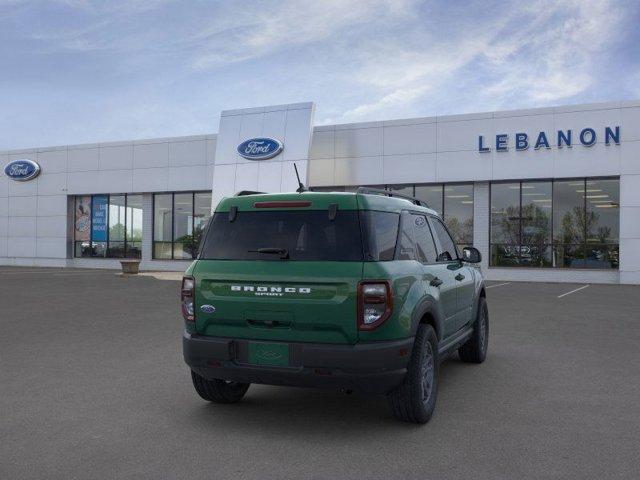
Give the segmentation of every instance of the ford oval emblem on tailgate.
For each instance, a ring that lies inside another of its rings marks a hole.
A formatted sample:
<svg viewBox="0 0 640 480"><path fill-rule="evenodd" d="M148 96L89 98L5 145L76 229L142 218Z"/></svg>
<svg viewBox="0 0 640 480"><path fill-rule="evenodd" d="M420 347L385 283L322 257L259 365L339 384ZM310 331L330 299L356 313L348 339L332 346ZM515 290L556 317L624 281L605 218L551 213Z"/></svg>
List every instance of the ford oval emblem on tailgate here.
<svg viewBox="0 0 640 480"><path fill-rule="evenodd" d="M215 312L216 308L215 307L211 305L205 304L200 307L200 310L204 313L210 314Z"/></svg>

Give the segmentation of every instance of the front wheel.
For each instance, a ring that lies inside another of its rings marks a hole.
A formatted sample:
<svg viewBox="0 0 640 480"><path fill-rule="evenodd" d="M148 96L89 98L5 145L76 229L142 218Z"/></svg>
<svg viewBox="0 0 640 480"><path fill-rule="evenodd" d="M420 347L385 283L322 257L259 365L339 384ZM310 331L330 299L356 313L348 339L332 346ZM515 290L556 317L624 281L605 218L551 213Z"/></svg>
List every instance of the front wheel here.
<svg viewBox="0 0 640 480"><path fill-rule="evenodd" d="M418 329L406 376L402 384L387 395L392 410L395 417L402 421L414 423L425 423L429 421L435 408L438 382L438 341L434 330L430 325L422 324Z"/></svg>
<svg viewBox="0 0 640 480"><path fill-rule="evenodd" d="M486 358L489 335L489 319L487 303L485 297L480 297L478 307L476 319L472 335L467 342L458 349L459 356L462 361L470 363L482 363Z"/></svg>
<svg viewBox="0 0 640 480"><path fill-rule="evenodd" d="M205 400L217 403L229 404L239 402L244 396L250 385L249 383L241 383L222 380L218 379L208 380L191 370L192 382L197 393Z"/></svg>

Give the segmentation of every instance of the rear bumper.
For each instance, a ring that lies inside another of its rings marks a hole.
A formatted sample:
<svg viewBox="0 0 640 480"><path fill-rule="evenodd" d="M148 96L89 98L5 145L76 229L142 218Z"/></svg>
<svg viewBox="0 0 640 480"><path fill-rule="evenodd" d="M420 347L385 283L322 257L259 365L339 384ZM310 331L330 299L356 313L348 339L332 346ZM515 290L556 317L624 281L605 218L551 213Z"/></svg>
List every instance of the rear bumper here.
<svg viewBox="0 0 640 480"><path fill-rule="evenodd" d="M248 364L248 340L196 335L185 331L183 335L183 351L185 361L193 371L208 379L221 379L246 383L309 387L340 388L369 393L385 393L397 387L404 379L413 344L413 338L391 341L360 343L353 345L345 345L306 343L290 343L289 367L275 367Z"/></svg>

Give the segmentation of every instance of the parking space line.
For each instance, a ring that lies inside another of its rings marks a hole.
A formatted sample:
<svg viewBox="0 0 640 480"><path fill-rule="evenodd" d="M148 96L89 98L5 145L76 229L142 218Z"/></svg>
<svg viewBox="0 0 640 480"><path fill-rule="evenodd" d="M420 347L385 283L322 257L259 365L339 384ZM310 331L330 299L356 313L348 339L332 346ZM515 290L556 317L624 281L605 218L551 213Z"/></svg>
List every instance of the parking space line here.
<svg viewBox="0 0 640 480"><path fill-rule="evenodd" d="M584 289L590 286L589 284L583 286L573 290L560 295L556 298L561 298Z"/></svg>
<svg viewBox="0 0 640 480"><path fill-rule="evenodd" d="M49 275L56 276L65 276L86 275L116 275L120 272L107 272L103 273L101 272L97 273L91 272L66 272L62 273L53 273Z"/></svg>
<svg viewBox="0 0 640 480"><path fill-rule="evenodd" d="M490 285L485 287L487 289L502 286L507 285L512 283L510 282L505 282L503 283Z"/></svg>
<svg viewBox="0 0 640 480"><path fill-rule="evenodd" d="M39 270L27 270L25 271L0 271L0 275L32 275L55 276L85 275L107 274L110 273L118 273L115 271L107 270L98 272L80 271L77 272L73 271L61 271Z"/></svg>

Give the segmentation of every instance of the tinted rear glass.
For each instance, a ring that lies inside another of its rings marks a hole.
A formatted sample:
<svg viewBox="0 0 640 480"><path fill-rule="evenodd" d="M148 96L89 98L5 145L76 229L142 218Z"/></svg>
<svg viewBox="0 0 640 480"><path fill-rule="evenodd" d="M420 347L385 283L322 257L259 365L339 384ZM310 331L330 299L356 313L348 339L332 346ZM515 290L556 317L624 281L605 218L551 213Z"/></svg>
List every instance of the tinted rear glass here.
<svg viewBox="0 0 640 480"><path fill-rule="evenodd" d="M201 259L240 260L280 260L281 255L270 253L259 253L254 250L267 248L284 249L289 253L289 260L314 261L363 261L363 253L358 211L338 211L335 220L329 220L328 211L280 211L238 212L234 222L230 222L228 213L215 213L201 252Z"/></svg>
<svg viewBox="0 0 640 480"><path fill-rule="evenodd" d="M395 259L400 260L416 260L415 243L416 245L413 225L413 215L407 212L403 212L401 219L401 225L398 242L398 246Z"/></svg>
<svg viewBox="0 0 640 480"><path fill-rule="evenodd" d="M366 253L367 260L380 261L386 261L393 260L398 234L399 214L390 212L372 211L363 211L361 216L366 238L367 238Z"/></svg>

